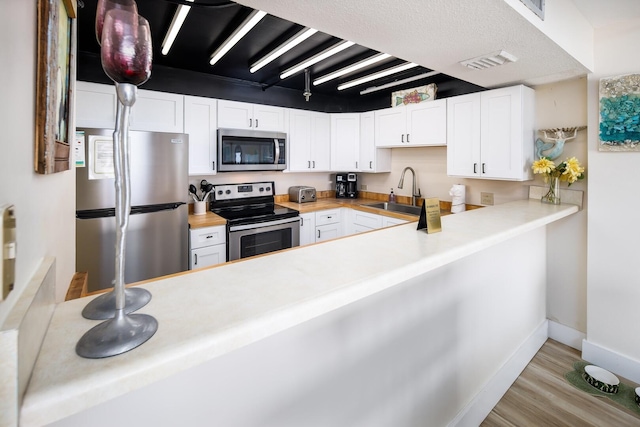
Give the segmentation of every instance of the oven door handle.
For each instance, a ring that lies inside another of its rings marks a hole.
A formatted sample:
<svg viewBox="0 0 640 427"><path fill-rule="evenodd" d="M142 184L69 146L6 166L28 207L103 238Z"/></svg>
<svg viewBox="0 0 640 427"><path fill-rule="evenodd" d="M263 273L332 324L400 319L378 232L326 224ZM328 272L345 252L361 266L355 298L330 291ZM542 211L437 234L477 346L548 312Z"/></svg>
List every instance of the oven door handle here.
<svg viewBox="0 0 640 427"><path fill-rule="evenodd" d="M230 232L239 231L250 229L256 229L271 226L284 224L298 222L300 221L300 217L295 217L293 218L288 218L279 220L257 223L240 225L234 226L230 226L229 229Z"/></svg>
<svg viewBox="0 0 640 427"><path fill-rule="evenodd" d="M277 138L274 138L275 159L274 164L278 164L279 163L280 151L279 142Z"/></svg>

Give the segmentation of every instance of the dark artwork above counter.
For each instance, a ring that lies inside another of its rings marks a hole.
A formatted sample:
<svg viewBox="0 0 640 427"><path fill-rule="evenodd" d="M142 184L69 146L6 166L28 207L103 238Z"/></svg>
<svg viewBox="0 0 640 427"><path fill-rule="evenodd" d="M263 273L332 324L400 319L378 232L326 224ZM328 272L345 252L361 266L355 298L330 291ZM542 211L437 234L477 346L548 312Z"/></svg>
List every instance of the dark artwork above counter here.
<svg viewBox="0 0 640 427"><path fill-rule="evenodd" d="M432 70L420 66L412 69L348 89L337 91L337 84L405 62L401 59L391 57L381 63L317 86L311 86L311 99L307 103L303 94L305 86L304 73L300 72L282 80L278 76L283 70L341 41L337 37L318 32L276 60L254 73L249 73L249 66L304 27L268 14L218 62L212 67L209 63L210 55L253 10L229 1L197 1L190 11L168 55L161 54L163 40L178 6L175 2L164 0L137 0L139 14L149 20L153 41L153 70L151 78L141 88L159 91L326 112L361 112L390 107L391 92L433 83L437 84L437 99L479 91L484 88L440 74L360 96L360 90L423 74ZM78 53L77 80L111 84L102 68L94 29L96 0L86 0L78 12ZM309 67L312 80L379 53L364 47L355 45L327 59Z"/></svg>

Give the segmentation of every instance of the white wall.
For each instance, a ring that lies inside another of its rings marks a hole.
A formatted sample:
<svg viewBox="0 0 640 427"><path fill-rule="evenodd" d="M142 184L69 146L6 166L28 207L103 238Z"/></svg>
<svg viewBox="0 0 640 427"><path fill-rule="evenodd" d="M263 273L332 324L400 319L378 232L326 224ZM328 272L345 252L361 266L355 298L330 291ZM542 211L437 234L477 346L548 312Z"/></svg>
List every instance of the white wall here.
<svg viewBox="0 0 640 427"><path fill-rule="evenodd" d="M589 194L588 241L587 336L588 342L640 364L640 323L637 318L640 305L640 270L638 266L638 241L640 233L638 184L640 180L640 153L598 152L598 122L599 106L598 87L600 78L631 73L640 73L640 56L630 51L628 47L635 46L640 38L640 21L630 22L596 30L595 57L595 73L589 76L588 92L589 144Z"/></svg>
<svg viewBox="0 0 640 427"><path fill-rule="evenodd" d="M56 257L57 300L63 299L75 270L75 170L46 176L34 173L34 147L36 56L36 0L3 0L2 8L6 13L0 14L0 82L0 121L2 154L0 158L0 204L14 204L17 217L17 250L15 290L11 293L7 301L0 303L0 324L5 318L45 255Z"/></svg>

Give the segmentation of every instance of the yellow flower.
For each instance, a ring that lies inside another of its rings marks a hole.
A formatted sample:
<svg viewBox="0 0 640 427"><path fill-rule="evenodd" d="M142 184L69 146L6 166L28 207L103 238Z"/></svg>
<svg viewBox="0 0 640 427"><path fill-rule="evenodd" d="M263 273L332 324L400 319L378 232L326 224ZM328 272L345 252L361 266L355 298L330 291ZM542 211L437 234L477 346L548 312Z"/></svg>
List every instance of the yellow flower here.
<svg viewBox="0 0 640 427"><path fill-rule="evenodd" d="M583 177L584 167L581 166L578 160L574 156L573 158L568 159L564 162L565 166L562 174L561 179L570 183L570 184Z"/></svg>
<svg viewBox="0 0 640 427"><path fill-rule="evenodd" d="M544 157L540 158L540 159L533 162L532 167L534 174L550 174L555 167L554 162Z"/></svg>

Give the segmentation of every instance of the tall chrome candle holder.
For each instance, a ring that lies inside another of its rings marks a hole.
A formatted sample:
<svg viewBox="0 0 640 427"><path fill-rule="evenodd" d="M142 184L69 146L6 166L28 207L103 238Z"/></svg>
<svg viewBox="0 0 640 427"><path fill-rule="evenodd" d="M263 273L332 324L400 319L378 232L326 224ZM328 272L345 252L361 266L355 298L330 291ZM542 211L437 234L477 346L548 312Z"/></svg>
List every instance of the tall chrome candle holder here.
<svg viewBox="0 0 640 427"><path fill-rule="evenodd" d="M115 283L113 292L97 298L86 306L82 316L94 319L108 319L86 332L76 344L76 354L88 358L102 358L117 355L138 347L154 335L158 327L158 322L154 317L144 314L129 314L147 303L152 297L147 290L132 288L125 290L124 275L125 267L126 235L131 205L129 151L129 116L136 99L137 87L149 78L151 71L152 53L149 23L137 14L137 8L133 0L99 0L95 31L101 43L101 58L104 71L115 83L118 100L117 113L113 141L116 202L116 232Z"/></svg>

